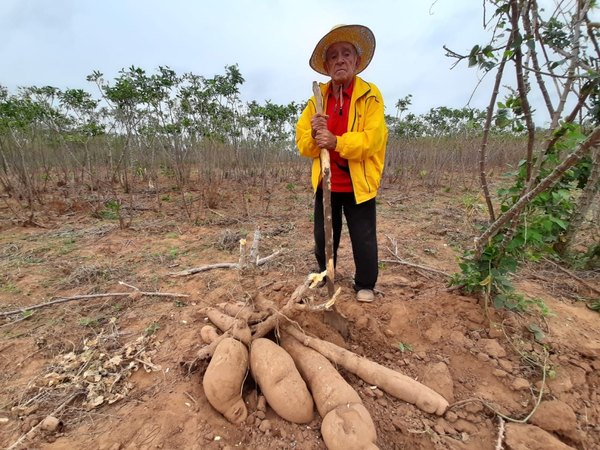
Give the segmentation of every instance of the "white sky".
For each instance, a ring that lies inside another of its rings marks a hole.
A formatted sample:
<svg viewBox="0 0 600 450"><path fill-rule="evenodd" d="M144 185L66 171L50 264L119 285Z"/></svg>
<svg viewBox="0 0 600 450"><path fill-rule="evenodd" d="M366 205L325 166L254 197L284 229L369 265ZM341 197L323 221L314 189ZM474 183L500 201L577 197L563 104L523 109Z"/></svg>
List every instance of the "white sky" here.
<svg viewBox="0 0 600 450"><path fill-rule="evenodd" d="M379 86L383 94L387 113L394 115L396 101L408 94L413 94L411 111L419 114L439 105L460 108L466 105L478 81L478 72L462 64L450 71L453 60L444 56L443 44L460 53L468 53L474 44L487 44L488 36L482 25L483 9L481 1L469 0L302 0L215 0L209 1L169 0L1 0L0 5L0 83L15 93L18 86L49 85L65 88L83 88L96 96L95 86L84 79L94 70L100 70L108 80L117 76L120 69L135 65L151 73L160 65L169 66L179 74L190 72L210 78L217 74L224 74L224 66L237 63L246 82L241 87L242 101L304 102L311 93L311 81L325 79L308 67L308 60L317 41L336 24L360 23L372 28L377 40L377 47L373 61L361 76ZM471 102L471 106L485 108L489 100L491 76Z"/></svg>

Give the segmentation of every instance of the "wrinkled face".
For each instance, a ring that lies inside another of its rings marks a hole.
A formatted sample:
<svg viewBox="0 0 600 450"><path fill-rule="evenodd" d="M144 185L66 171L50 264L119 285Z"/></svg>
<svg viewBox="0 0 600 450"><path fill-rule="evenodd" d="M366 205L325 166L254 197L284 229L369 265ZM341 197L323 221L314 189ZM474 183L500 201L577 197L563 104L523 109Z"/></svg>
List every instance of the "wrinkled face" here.
<svg viewBox="0 0 600 450"><path fill-rule="evenodd" d="M353 44L346 42L338 42L333 44L327 49L325 63L324 65L327 72L335 84L347 85L353 78L360 62L360 58Z"/></svg>

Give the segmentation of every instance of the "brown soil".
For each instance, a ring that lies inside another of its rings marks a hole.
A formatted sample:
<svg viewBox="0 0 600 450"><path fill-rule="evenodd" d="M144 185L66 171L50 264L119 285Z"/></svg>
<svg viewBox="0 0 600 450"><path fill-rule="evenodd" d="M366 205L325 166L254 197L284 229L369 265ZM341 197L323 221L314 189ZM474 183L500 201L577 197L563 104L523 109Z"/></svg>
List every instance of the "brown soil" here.
<svg viewBox="0 0 600 450"><path fill-rule="evenodd" d="M243 392L251 415L243 426L231 425L207 403L198 372L187 374L180 362L190 361L201 347L200 329L207 321L200 308L245 298L237 270L216 269L181 278L170 277L171 272L216 263L238 261L238 239L261 227L260 257L283 249L283 254L259 269L256 282L262 294L282 306L313 269L310 193L306 188L284 183L267 190L233 184L222 186L218 203L213 209L197 207L192 213L195 224L185 218L176 193L161 193L161 210L156 208L156 194L137 194L134 209L124 209L130 227L121 230L116 220L96 218L84 201L73 202L55 197L35 219L43 227L24 227L14 223L14 210L0 205L0 309L8 311L67 296L134 291L127 284L145 291L189 294L188 298L155 297L137 294L76 300L0 319L0 445L7 448L53 411L61 426L36 429L26 440L26 448L63 449L195 449L242 448L323 449L318 413L309 425L292 425L270 411L257 411L257 387L248 379ZM516 281L525 298L541 300L551 313L545 315L490 310L487 318L479 300L447 290L446 277L427 270L382 261L376 301L371 304L356 304L351 288L353 265L348 236L344 233L340 250L336 283L344 289L337 305L351 323L347 340L323 322L319 313L302 313L294 319L306 330L423 382L444 395L452 405L443 418L427 414L342 371L344 378L357 390L376 424L380 449L497 449L499 440L505 448L600 448L600 332L597 313L578 300L591 297L585 286L549 265L524 266ZM416 185L410 189L388 186L381 190L378 207L380 260L393 260L391 238L396 240L398 255L405 260L451 274L457 270L457 248L471 246L477 210L465 210L461 197L474 194L455 186L450 192L432 192ZM527 426L500 420L496 412L520 420L536 409ZM580 273L590 285L600 286L598 273ZM314 291L315 301L326 300L325 289ZM541 404L536 405L542 387Z"/></svg>

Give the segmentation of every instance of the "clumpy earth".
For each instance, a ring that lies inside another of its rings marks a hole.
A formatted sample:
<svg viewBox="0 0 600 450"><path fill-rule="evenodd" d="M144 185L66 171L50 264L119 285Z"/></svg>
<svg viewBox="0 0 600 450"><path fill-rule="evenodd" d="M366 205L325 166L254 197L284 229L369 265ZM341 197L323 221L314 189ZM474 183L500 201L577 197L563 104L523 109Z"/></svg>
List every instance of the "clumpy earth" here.
<svg viewBox="0 0 600 450"><path fill-rule="evenodd" d="M255 229L260 229L260 257L282 252L258 270L255 283L263 296L282 306L315 267L312 252L311 194L303 181L274 183L267 188L232 182L221 185L219 195L210 199L210 209L201 191L189 193L187 209L181 207L178 192L138 192L133 196L123 196L122 227L113 209L101 208L81 197L73 201L59 192L36 213L36 226L22 226L19 210L8 196L0 206L0 312L7 312L61 298L79 296L74 300L24 312L0 315L0 443L1 447L57 449L324 449L318 415L307 425L291 424L259 405L260 391L249 376L242 392L250 415L243 425L232 425L209 405L204 394L199 370L189 373L185 366L203 346L199 329L208 322L202 308L224 302L244 301L246 295L236 269L218 268L179 278L170 275L185 269L238 260L239 238L251 239ZM457 258L477 234L476 224L485 218L481 205L461 201L475 192L457 182L452 188L436 191L417 185L384 185L378 200L380 275L375 303L357 304L352 289L353 262L347 233L342 237L335 283L343 289L336 305L349 324L347 338L323 321L322 313L299 312L293 319L308 333L330 341L424 383L443 395L452 405L443 417L427 414L340 369L342 376L356 389L375 423L379 449L600 449L600 336L598 313L585 306L598 295L576 279L545 262L523 266L514 280L529 307L529 313L487 309L481 300L448 288L448 275L458 271ZM591 287L600 288L600 273L591 271L576 274ZM325 288L310 291L316 302L327 300ZM184 297L149 295L156 293L188 295Z"/></svg>

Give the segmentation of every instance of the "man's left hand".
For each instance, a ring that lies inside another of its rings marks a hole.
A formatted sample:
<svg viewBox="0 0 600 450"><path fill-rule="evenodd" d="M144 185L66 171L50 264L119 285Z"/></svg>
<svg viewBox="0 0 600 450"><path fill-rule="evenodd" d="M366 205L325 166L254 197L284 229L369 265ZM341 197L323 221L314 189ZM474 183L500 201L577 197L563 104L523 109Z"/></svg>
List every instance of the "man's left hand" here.
<svg viewBox="0 0 600 450"><path fill-rule="evenodd" d="M328 130L321 130L316 133L315 140L319 148L330 150L335 150L337 143L337 137L332 133Z"/></svg>

